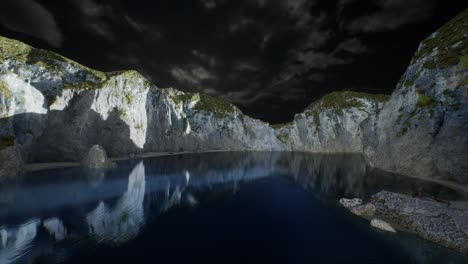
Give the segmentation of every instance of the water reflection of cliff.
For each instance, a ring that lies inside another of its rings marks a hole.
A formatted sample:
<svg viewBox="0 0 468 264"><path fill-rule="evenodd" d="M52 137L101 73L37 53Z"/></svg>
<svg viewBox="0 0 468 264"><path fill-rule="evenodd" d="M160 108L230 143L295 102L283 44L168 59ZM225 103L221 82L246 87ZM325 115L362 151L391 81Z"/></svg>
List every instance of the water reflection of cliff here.
<svg viewBox="0 0 468 264"><path fill-rule="evenodd" d="M111 207L102 201L99 204L94 210L87 214L86 219L91 234L101 240L107 240L117 242L123 242L137 235L144 222L144 215L143 204L145 192L145 171L143 162L139 162L129 175L127 190L114 206Z"/></svg>
<svg viewBox="0 0 468 264"><path fill-rule="evenodd" d="M360 155L346 154L334 155L317 155L301 153L270 153L234 152L168 156L136 162L123 162L119 164L118 170L93 172L77 169L69 169L37 173L28 179L24 179L21 184L0 186L0 263L29 263L46 252L54 258L62 258L64 253L71 250L65 241L79 238L84 239L90 243L112 243L121 244L137 236L144 225L154 218L179 205L194 206L204 201L205 197L218 192L230 195L242 188L242 183L266 177L282 175L289 177L303 187L311 191L318 196L327 198L352 197L366 197L382 189L405 192L420 191L430 193L436 193L457 198L457 194L439 186L372 170L368 168ZM41 233L47 236L37 236ZM56 252L62 252L59 257Z"/></svg>

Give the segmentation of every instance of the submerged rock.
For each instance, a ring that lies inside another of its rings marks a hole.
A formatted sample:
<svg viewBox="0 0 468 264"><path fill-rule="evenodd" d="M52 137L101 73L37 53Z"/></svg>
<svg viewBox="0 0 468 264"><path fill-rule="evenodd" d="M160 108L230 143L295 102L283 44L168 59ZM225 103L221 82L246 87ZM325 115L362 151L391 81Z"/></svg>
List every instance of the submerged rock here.
<svg viewBox="0 0 468 264"><path fill-rule="evenodd" d="M86 168L95 169L102 169L111 168L116 166L116 164L109 159L105 151L102 147L98 145L93 145L81 162L81 165Z"/></svg>
<svg viewBox="0 0 468 264"><path fill-rule="evenodd" d="M445 203L438 202L428 198L418 198L402 194L394 193L386 191L382 191L372 196L367 204L351 207L351 210L364 206L369 206L375 209L372 215L373 220L378 218L382 221L386 221L397 228L414 233L426 239L444 246L450 248L466 253L468 253L468 211L456 209ZM382 222L374 221L372 225L387 228ZM370 218L370 214L361 215L366 218Z"/></svg>
<svg viewBox="0 0 468 264"><path fill-rule="evenodd" d="M378 219L372 219L370 223L371 226L379 229L382 230L395 233L396 231L388 222Z"/></svg>

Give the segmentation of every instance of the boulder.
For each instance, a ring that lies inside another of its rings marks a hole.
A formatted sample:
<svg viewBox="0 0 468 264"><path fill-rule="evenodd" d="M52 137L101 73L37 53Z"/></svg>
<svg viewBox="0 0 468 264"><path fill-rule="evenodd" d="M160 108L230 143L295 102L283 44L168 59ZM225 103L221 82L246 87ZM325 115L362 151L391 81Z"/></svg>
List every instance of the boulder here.
<svg viewBox="0 0 468 264"><path fill-rule="evenodd" d="M98 145L93 145L90 149L85 156L81 162L81 165L86 168L95 169L102 169L111 168L116 166L116 164L109 159L105 151L102 147Z"/></svg>
<svg viewBox="0 0 468 264"><path fill-rule="evenodd" d="M21 172L23 164L23 161L20 152L17 147L13 146L12 147L8 147L2 150L0 150L0 177L10 177L15 176Z"/></svg>
<svg viewBox="0 0 468 264"><path fill-rule="evenodd" d="M371 226L376 228L382 230L395 233L396 231L388 222L378 219L372 219L370 223Z"/></svg>

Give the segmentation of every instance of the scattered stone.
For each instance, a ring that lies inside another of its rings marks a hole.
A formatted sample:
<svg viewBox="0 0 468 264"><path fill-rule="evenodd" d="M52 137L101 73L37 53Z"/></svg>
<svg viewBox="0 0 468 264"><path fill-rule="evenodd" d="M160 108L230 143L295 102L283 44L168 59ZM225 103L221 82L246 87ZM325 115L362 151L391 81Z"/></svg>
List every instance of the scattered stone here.
<svg viewBox="0 0 468 264"><path fill-rule="evenodd" d="M372 219L370 223L371 226L382 230L395 233L396 231L389 223L379 219Z"/></svg>
<svg viewBox="0 0 468 264"><path fill-rule="evenodd" d="M85 156L83 160L81 161L81 165L86 168L95 169L101 169L112 168L116 166L116 164L109 159L105 151L102 147L98 145L95 145L91 147L91 148Z"/></svg>
<svg viewBox="0 0 468 264"><path fill-rule="evenodd" d="M17 147L13 146L14 147L8 147L0 151L0 177L11 177L15 176L21 172L22 171L23 161L21 157L21 155Z"/></svg>

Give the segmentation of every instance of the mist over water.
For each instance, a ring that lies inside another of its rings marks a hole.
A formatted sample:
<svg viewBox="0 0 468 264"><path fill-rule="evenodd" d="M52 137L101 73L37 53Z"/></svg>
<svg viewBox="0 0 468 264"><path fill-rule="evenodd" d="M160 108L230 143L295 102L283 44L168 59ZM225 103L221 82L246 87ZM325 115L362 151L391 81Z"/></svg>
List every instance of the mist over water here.
<svg viewBox="0 0 468 264"><path fill-rule="evenodd" d="M463 263L465 256L410 235L401 233L388 234L372 229L366 221L352 215L338 205L337 200L342 197L366 199L378 191L386 190L409 194L415 193L447 200L468 200L467 195L437 184L386 173L368 168L361 155L345 154L330 154L324 155L301 153L222 152L214 153L175 155L141 160L119 162L114 170L92 171L79 168L59 169L32 173L0 186L0 263L129 263L136 260L140 263L173 263L198 261L223 263L227 262L326 263L351 260L363 263L439 263Z"/></svg>

